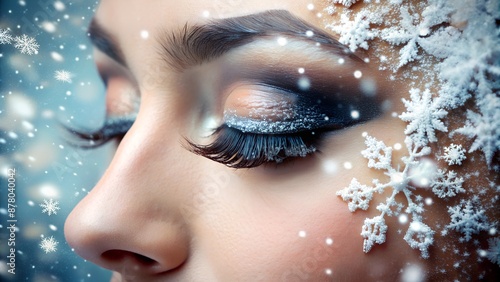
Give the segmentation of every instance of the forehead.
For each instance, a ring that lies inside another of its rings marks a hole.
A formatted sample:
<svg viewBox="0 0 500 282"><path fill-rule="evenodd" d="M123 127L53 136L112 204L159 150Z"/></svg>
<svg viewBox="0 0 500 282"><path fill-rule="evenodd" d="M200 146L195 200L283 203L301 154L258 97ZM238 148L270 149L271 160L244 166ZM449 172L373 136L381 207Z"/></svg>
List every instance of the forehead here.
<svg viewBox="0 0 500 282"><path fill-rule="evenodd" d="M122 50L129 66L132 70L139 71L146 60L154 59L158 52L158 37L162 34L179 31L184 25L202 24L212 18L225 18L246 15L274 9L284 9L318 27L326 30L322 18L317 16L318 12L323 12L324 6L320 1L300 0L275 0L271 1L253 0L189 0L185 1L157 0L144 1L134 0L125 1L115 0L102 0L95 16L96 20L112 35ZM310 9L309 3L314 5L314 9Z"/></svg>

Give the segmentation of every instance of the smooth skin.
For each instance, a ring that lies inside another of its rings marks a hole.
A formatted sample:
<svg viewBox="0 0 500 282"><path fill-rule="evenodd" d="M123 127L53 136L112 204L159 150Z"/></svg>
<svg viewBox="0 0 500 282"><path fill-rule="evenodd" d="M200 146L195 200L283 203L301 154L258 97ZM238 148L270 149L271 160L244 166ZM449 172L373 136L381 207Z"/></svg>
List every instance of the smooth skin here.
<svg viewBox="0 0 500 282"><path fill-rule="evenodd" d="M204 24L211 18L228 18L276 9L286 10L321 30L325 30L325 23L335 20L323 10L327 1L292 0L252 1L233 0L137 1L102 0L94 19L116 40L128 67L122 66L98 50L94 55L100 74L107 77L107 111L110 116L128 113L134 90L141 100L136 122L120 143L112 162L102 178L92 190L75 208L67 220L65 230L67 241L81 257L114 271L113 281L321 281L392 281L400 279L402 269L411 264L424 271L432 260L422 259L418 250L411 249L397 231L408 229L394 218L387 218L389 227L386 244L375 246L368 255L362 252L363 238L359 235L365 218L377 214L376 209L351 213L336 192L348 186L353 177L368 185L374 177L384 179L383 175L367 167L367 162L359 152L365 148L362 132L366 132L390 145L403 144L403 149L395 152L394 161L405 153L403 132L406 124L391 113L404 111L400 98L408 96L409 84L386 80L391 71L379 72L375 62L362 65L363 75L377 81L379 102L385 101L385 111L371 121L338 131L324 139L319 152L304 158L297 158L278 165L272 163L249 169L233 169L193 153L186 146L185 137L198 143L207 142L205 120L200 114L205 95L193 90L191 81L203 81L212 68L219 69L249 64L273 70L271 63L293 70L304 66L307 71L316 67L325 80L338 70L323 62L333 58L308 59L302 50L296 48L278 57L271 48L241 47L212 62L189 68L181 72L168 66L159 54L160 46L157 39L168 33L180 30L186 24ZM259 99L247 93L244 87L235 92L244 99L236 101L231 96L231 85L225 85L226 93L208 98L214 106L210 113L220 118L226 106L245 113L244 102ZM358 64L349 63L342 67L348 73L360 68ZM346 83L356 83L355 77L345 77ZM373 56L369 51L358 55L362 58ZM314 4L314 10L308 9L308 4ZM378 194L375 203L382 199Z"/></svg>

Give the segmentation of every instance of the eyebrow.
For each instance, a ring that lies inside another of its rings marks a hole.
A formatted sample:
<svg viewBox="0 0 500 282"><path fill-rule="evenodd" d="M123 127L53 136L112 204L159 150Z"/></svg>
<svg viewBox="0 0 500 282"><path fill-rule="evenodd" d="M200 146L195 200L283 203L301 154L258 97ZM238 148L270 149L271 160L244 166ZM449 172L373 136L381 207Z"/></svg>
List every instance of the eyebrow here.
<svg viewBox="0 0 500 282"><path fill-rule="evenodd" d="M355 61L362 62L362 60L329 34L313 26L285 10L270 10L264 12L238 17L219 19L213 20L206 24L195 25L191 26L187 24L180 30L176 32L166 31L160 34L157 40L161 46L160 55L173 68L181 71L193 66L215 59L235 48L242 46L251 42L256 38L274 36L278 34L285 35L300 39L319 43L337 55L349 58Z"/></svg>
<svg viewBox="0 0 500 282"><path fill-rule="evenodd" d="M127 66L125 58L121 49L115 38L101 26L95 18L93 18L87 30L87 33L93 45L99 50L120 64L126 67Z"/></svg>
<svg viewBox="0 0 500 282"><path fill-rule="evenodd" d="M179 31L164 31L156 38L160 46L160 55L169 66L179 71L192 67L217 58L230 51L251 42L256 38L261 37L265 38L276 34L287 35L304 40L313 41L328 49L337 55L361 62L363 61L328 33L313 26L285 10L270 10L263 12L244 16L212 20L206 24L191 25L186 24ZM99 50L117 62L126 67L127 63L120 47L115 38L98 23L97 19L93 18L87 31L92 44Z"/></svg>

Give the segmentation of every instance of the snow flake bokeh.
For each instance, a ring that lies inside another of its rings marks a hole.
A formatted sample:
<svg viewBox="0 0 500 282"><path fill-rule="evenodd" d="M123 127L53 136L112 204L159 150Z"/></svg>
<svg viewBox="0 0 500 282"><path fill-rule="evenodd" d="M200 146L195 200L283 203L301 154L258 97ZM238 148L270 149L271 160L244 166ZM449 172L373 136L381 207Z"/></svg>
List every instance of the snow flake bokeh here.
<svg viewBox="0 0 500 282"><path fill-rule="evenodd" d="M104 119L103 103L104 89L93 65L92 48L85 31L98 2L78 0L74 1L47 0L43 1L0 1L0 66L1 72L0 99L0 179L6 184L7 168L16 168L16 275L8 274L6 266L8 251L5 244L0 249L0 281L109 281L111 276L109 272L85 261L74 253L64 238L64 221L71 210L95 184L101 171L106 167L112 152L110 147L99 149L95 152L80 150L70 146L64 138L62 124L98 128ZM0 242L7 242L5 227L7 216L7 201L0 202L0 216L1 222Z"/></svg>

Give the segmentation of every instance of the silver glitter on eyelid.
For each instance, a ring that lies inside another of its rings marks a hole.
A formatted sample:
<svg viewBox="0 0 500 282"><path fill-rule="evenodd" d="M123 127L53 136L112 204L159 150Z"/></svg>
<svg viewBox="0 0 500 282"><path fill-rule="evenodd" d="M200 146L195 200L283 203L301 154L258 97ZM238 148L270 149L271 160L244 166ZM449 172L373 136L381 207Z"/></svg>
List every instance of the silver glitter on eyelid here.
<svg viewBox="0 0 500 282"><path fill-rule="evenodd" d="M224 120L226 125L244 132L260 134L279 134L294 133L307 130L312 130L319 127L328 122L328 117L311 110L306 110L305 113L296 113L293 119L283 120L258 119L249 117L244 117L237 115L231 111L226 111L224 114Z"/></svg>

